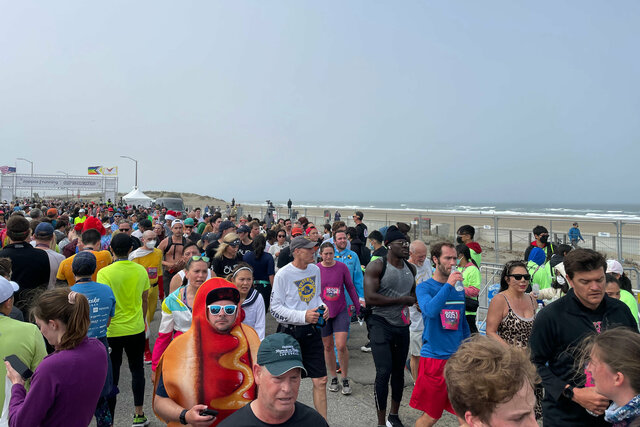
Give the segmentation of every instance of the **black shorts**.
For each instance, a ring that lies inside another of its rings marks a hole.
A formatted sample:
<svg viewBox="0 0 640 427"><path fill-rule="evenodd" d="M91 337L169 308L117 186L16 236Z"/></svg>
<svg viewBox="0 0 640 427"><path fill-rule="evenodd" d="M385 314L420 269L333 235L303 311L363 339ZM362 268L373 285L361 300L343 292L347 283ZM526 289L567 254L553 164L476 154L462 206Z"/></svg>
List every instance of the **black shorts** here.
<svg viewBox="0 0 640 427"><path fill-rule="evenodd" d="M302 377L317 378L327 377L324 355L324 347L321 336L321 332L317 327L312 325L292 326L286 327L280 324L278 324L277 332L285 333L292 336L300 345L302 354L303 364L307 374L303 373Z"/></svg>

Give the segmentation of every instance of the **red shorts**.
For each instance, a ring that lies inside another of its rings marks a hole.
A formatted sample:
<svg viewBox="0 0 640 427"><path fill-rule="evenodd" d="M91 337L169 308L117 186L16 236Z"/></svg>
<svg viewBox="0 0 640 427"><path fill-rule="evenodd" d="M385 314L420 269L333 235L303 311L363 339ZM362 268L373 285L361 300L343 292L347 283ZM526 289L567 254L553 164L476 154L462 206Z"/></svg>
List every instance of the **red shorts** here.
<svg viewBox="0 0 640 427"><path fill-rule="evenodd" d="M433 419L440 419L444 410L445 410L455 415L455 412L448 398L447 389L443 373L444 367L447 361L445 360L421 357L419 367L417 379L413 391L410 401L410 406L415 409L420 410L424 412Z"/></svg>

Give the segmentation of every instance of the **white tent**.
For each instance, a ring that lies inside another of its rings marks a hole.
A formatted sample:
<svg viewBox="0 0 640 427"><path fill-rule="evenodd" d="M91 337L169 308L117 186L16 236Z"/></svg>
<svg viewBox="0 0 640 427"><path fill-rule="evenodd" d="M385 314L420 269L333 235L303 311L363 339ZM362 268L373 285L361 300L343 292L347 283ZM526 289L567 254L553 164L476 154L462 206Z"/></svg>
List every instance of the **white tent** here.
<svg viewBox="0 0 640 427"><path fill-rule="evenodd" d="M152 204L152 199L146 195L140 190L136 187L134 187L133 190L123 197L123 199L127 204L136 206L141 205L145 207L150 207Z"/></svg>

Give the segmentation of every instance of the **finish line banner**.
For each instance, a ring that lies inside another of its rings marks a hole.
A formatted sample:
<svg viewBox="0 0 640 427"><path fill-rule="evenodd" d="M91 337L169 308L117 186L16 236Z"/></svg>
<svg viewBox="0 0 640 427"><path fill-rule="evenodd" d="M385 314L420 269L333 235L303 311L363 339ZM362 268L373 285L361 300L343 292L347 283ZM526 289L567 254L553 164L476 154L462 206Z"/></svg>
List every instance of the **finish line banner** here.
<svg viewBox="0 0 640 427"><path fill-rule="evenodd" d="M23 187L46 188L68 188L73 190L77 189L92 190L103 190L103 183L102 179L90 179L80 178L62 177L58 178L52 177L46 177L16 176L16 187Z"/></svg>
<svg viewBox="0 0 640 427"><path fill-rule="evenodd" d="M117 176L118 172L117 167L92 166L88 166L88 175L93 175L93 176L97 175L108 176Z"/></svg>

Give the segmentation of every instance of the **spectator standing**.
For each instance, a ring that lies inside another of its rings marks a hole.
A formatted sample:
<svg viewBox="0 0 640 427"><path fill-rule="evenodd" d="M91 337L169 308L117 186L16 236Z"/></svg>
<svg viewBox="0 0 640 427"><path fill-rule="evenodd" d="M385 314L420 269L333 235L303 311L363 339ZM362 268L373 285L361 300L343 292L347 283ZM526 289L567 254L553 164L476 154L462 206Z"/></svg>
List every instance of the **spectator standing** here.
<svg viewBox="0 0 640 427"><path fill-rule="evenodd" d="M585 242L584 238L582 236L579 228L579 224L575 221L572 226L568 232L568 235L570 242L571 245L574 249L578 247L579 241Z"/></svg>

